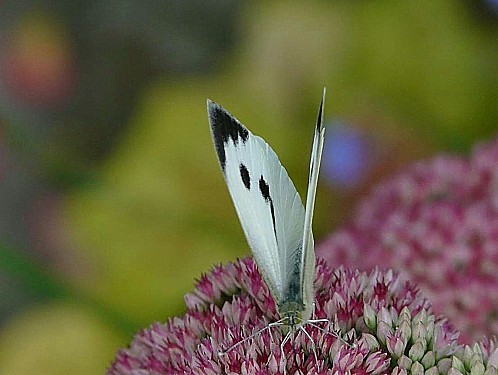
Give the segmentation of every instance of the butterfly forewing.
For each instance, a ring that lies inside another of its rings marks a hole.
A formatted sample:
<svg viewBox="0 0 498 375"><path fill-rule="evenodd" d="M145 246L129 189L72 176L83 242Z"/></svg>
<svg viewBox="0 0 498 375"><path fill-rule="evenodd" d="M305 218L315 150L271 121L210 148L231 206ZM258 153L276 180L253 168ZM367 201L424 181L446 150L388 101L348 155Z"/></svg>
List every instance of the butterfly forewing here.
<svg viewBox="0 0 498 375"><path fill-rule="evenodd" d="M254 135L218 104L208 100L208 110L211 129L219 161L223 171L227 185L245 234L259 268L278 306L288 295L288 287L301 280L302 275L301 266L303 233L305 214L302 202L284 167L280 163L276 154L264 140ZM302 289L296 292L303 294ZM304 297L297 295L298 300Z"/></svg>

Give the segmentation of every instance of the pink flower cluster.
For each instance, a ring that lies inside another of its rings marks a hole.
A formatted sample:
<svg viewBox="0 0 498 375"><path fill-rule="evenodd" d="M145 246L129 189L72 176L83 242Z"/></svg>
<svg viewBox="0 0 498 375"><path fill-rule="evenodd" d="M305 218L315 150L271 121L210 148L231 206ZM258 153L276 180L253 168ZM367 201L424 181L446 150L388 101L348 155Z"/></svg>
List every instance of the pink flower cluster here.
<svg viewBox="0 0 498 375"><path fill-rule="evenodd" d="M421 297L416 287L389 271L385 273L375 270L368 273L340 268L333 270L322 261L318 261L315 280L316 300L315 313L317 318L328 318L332 323L325 323L323 329L337 332L345 341L339 340L337 336L323 331L309 325L305 327L313 341L301 333L295 333L293 338L287 342L282 353L280 349L283 334L279 328L268 330L244 342L221 356L223 351L278 318L274 302L252 259L247 258L232 264L217 267L210 273L201 277L194 292L186 296L187 312L183 317L170 319L166 324L156 323L137 334L127 349L120 350L107 372L107 375L220 374L409 374L422 369L430 374L447 373L452 368L454 355L463 349L456 344L457 334L447 322L432 315L428 301ZM490 355L487 351L480 362L491 368L487 360ZM465 368L466 362L462 360L461 364Z"/></svg>
<svg viewBox="0 0 498 375"><path fill-rule="evenodd" d="M435 313L445 315L461 332L460 342L468 343L485 335L498 335L498 139L493 142L476 148L468 160L457 157L440 157L416 164L396 175L377 187L359 206L352 216L353 220L349 225L333 233L316 251L333 267L341 265L366 270L378 267L394 270L417 284L432 303Z"/></svg>
<svg viewBox="0 0 498 375"><path fill-rule="evenodd" d="M330 320L320 328L304 325L309 336L297 331L281 350L283 335L281 328L268 329L251 338L251 334L279 319L275 304L252 259L246 259L216 268L200 279L193 293L186 296L187 311L184 316L171 319L165 323L156 323L136 335L128 348L119 350L106 375L225 374L320 374L399 375L418 374L435 375L498 374L498 341L486 338L472 345L458 344L459 335L442 315L463 332L461 343L498 332L498 141L475 149L469 160L453 157L441 157L414 165L381 185L360 204L351 223L333 234L317 250L318 255L327 259L317 261L315 284L315 318ZM433 303L434 308L420 295L416 282ZM363 271L346 269L342 265Z"/></svg>

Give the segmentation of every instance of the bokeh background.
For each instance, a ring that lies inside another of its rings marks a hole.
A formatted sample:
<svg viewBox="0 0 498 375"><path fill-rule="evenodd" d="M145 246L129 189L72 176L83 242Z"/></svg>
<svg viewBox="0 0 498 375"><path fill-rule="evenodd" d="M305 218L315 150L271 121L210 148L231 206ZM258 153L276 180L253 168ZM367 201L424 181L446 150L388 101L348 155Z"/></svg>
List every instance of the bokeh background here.
<svg viewBox="0 0 498 375"><path fill-rule="evenodd" d="M318 241L347 219L352 207L375 183L407 163L443 152L466 154L475 142L496 136L498 109L498 2L494 0L310 1L273 2L201 1L43 1L25 0L0 2L0 374L103 374L118 348L126 345L137 330L183 312L183 295L192 290L196 278L212 266L249 253L215 157L206 116L206 97L217 101L273 146L303 196L306 188L312 131L323 86L328 88L325 118L329 127L316 209L315 236Z"/></svg>

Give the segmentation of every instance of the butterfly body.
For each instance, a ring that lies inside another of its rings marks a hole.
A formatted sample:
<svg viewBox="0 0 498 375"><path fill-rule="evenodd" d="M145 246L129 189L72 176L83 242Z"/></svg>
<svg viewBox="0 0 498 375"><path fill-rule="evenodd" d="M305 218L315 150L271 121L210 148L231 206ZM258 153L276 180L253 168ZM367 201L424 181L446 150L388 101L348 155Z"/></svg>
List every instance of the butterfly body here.
<svg viewBox="0 0 498 375"><path fill-rule="evenodd" d="M219 105L209 100L207 104L212 136L221 168L245 235L259 270L275 301L280 320L272 324L282 326L286 335L302 328L306 323L311 321L314 297L313 285L315 268L314 244L311 225L325 129L322 125L324 97L323 95L315 130L310 167L309 184L305 208L295 187L274 151L263 139L253 134L234 117Z"/></svg>

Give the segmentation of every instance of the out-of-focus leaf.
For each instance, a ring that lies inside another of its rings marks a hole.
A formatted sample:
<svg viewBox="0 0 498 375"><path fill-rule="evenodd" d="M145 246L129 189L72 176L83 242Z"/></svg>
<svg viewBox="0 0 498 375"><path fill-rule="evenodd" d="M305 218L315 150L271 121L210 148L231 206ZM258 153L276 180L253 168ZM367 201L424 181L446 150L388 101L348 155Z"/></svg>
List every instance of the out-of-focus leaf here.
<svg viewBox="0 0 498 375"><path fill-rule="evenodd" d="M30 374L45 375L83 375L104 373L106 367L112 358L117 347L126 341L126 337L110 328L92 313L78 305L64 304L51 304L32 307L30 310L18 315L4 326L0 332L0 373L4 375L26 375Z"/></svg>

